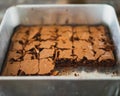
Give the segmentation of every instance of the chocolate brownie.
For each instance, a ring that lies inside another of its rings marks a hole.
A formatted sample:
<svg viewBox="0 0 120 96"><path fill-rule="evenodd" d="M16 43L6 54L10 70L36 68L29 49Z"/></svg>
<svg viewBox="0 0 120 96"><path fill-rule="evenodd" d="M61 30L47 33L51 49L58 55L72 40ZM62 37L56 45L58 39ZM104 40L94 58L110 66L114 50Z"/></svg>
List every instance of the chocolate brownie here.
<svg viewBox="0 0 120 96"><path fill-rule="evenodd" d="M54 49L42 49L40 52L40 58L51 58L49 57L53 58L54 53Z"/></svg>
<svg viewBox="0 0 120 96"><path fill-rule="evenodd" d="M2 73L3 76L17 76L19 68L20 68L20 62L15 62L11 64L10 62L7 62L6 66L3 72Z"/></svg>
<svg viewBox="0 0 120 96"><path fill-rule="evenodd" d="M40 48L48 48L49 49L50 48L51 49L52 47L53 49L56 44L56 42L54 41L48 40L46 41L41 41L40 44Z"/></svg>
<svg viewBox="0 0 120 96"><path fill-rule="evenodd" d="M25 27L21 26L22 27L17 27L12 37L12 41L14 42L15 41L20 41L24 43L26 42L24 41L26 41L28 37L29 27Z"/></svg>
<svg viewBox="0 0 120 96"><path fill-rule="evenodd" d="M37 73L41 75L50 73L53 69L54 70L55 65L53 60L51 58L48 58L44 59L40 59L39 68L39 72Z"/></svg>
<svg viewBox="0 0 120 96"><path fill-rule="evenodd" d="M90 34L88 26L76 26L78 27L74 27L73 30L73 39L74 41L83 40L88 40L90 36Z"/></svg>
<svg viewBox="0 0 120 96"><path fill-rule="evenodd" d="M116 60L114 54L114 46L112 41L110 37L109 31L105 26L101 25L93 26L95 25L75 26L58 26L56 25L52 26L48 25L50 26L20 26L16 28L11 40L10 48L9 49L7 58L5 64L6 64L2 73L2 75L9 76L26 75L24 76L31 75L52 75L58 67L64 68L65 67L73 67L84 66L97 67L101 66L106 67L111 67L115 65L116 65ZM57 73L54 74L58 74L58 71Z"/></svg>
<svg viewBox="0 0 120 96"><path fill-rule="evenodd" d="M56 65L56 67L62 67L71 66L73 64L72 60L73 62L72 50L70 49L62 49L64 50L58 49L56 53L57 53L57 58L55 63Z"/></svg>
<svg viewBox="0 0 120 96"><path fill-rule="evenodd" d="M12 63L17 61L21 61L22 53L21 53L18 51L9 51L7 61L12 64Z"/></svg>
<svg viewBox="0 0 120 96"><path fill-rule="evenodd" d="M38 60L36 59L31 60L30 58L30 60L28 59L21 61L20 66L20 70L22 70L26 75L29 74L37 74L39 70L38 67L39 63L38 65Z"/></svg>
<svg viewBox="0 0 120 96"><path fill-rule="evenodd" d="M23 50L23 44L20 43L22 42L16 41L15 41L11 43L10 50Z"/></svg>
<svg viewBox="0 0 120 96"><path fill-rule="evenodd" d="M72 42L71 42L68 40L63 41L65 40L59 40L57 43L57 48L66 49L72 49Z"/></svg>
<svg viewBox="0 0 120 96"><path fill-rule="evenodd" d="M58 36L57 41L57 48L61 48L63 49L66 48L64 49L68 48L71 49L72 48L72 44L71 40L72 36L72 27L68 26L59 26L58 29L58 33L57 31Z"/></svg>
<svg viewBox="0 0 120 96"><path fill-rule="evenodd" d="M33 41L31 42L26 44L24 48L25 51L27 51L34 48L38 46L40 46L40 42L38 41Z"/></svg>
<svg viewBox="0 0 120 96"><path fill-rule="evenodd" d="M38 36L40 39L39 35L40 37L39 33L40 35L40 31L41 27L39 26L33 26L32 28L31 26L28 32L29 36L28 34L28 40L36 38Z"/></svg>

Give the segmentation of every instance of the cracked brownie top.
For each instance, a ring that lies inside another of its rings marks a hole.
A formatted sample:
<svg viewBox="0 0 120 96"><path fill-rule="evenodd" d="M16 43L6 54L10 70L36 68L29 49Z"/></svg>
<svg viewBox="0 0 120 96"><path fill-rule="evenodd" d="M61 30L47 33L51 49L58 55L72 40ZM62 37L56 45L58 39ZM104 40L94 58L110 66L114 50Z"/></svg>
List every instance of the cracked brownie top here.
<svg viewBox="0 0 120 96"><path fill-rule="evenodd" d="M114 55L114 47L108 32L109 31L105 26L101 25L96 26L92 25L88 26L87 25L83 26L58 26L56 25L52 26L48 25L50 26L21 26L17 27L11 39L11 42L7 57L6 62L2 75L9 75L7 76L13 75L11 76L23 75L27 76L28 75L48 75L52 74L52 71L54 74L54 70L59 67L64 67L85 66L89 66L91 67L96 66L96 67L101 66L108 67L113 66L117 63L116 62Z"/></svg>

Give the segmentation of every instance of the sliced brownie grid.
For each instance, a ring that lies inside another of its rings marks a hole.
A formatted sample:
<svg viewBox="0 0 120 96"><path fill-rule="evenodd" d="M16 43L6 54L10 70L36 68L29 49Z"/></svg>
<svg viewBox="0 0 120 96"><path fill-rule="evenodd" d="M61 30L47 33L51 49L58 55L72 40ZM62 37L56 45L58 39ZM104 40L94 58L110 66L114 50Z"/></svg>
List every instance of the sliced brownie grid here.
<svg viewBox="0 0 120 96"><path fill-rule="evenodd" d="M70 67L83 66L92 66L90 67L97 66L95 67L101 66L105 67L112 66L116 64L115 58L113 53L114 49L114 47L112 41L110 40L108 31L106 27L102 25L98 25L100 26L19 26L15 31L12 38L11 37L11 42L6 62L6 65L2 73L2 75L12 76L23 75L50 75L55 70L59 67L67 67L72 66Z"/></svg>

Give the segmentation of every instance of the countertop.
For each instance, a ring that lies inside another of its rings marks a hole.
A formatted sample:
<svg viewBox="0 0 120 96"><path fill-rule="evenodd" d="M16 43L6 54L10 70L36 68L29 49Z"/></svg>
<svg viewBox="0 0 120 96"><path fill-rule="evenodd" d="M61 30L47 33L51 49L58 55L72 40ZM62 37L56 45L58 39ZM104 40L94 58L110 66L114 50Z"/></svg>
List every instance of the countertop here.
<svg viewBox="0 0 120 96"><path fill-rule="evenodd" d="M114 7L116 11L119 22L120 22L120 0L0 0L0 23L2 19L7 8L9 8L11 6L22 4L108 4Z"/></svg>

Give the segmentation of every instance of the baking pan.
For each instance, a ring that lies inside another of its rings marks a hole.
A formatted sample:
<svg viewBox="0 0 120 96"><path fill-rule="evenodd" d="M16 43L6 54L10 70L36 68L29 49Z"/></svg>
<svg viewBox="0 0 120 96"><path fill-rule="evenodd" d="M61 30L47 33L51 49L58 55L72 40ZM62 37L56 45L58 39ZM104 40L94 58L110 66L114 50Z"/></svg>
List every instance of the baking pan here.
<svg viewBox="0 0 120 96"><path fill-rule="evenodd" d="M105 24L109 28L115 47L116 54L117 64L114 68L102 68L98 69L86 68L83 67L74 69L77 74L79 74L79 76L75 77L73 72L68 72L71 74L64 74L61 76L1 76L0 79L0 91L3 96L23 95L27 95L31 96L36 95L46 95L55 96L53 95L64 96L68 95L71 96L78 96L82 95L83 96L87 96L89 93L89 96L118 96L120 90L119 88L120 84L119 80L120 80L119 74L120 76L120 30L119 25L114 8L112 6L104 4L89 4L85 5L21 5L10 7L6 12L1 24L0 29L0 62L1 60L0 66L1 70L3 65L11 36L15 27L19 25L87 25Z"/></svg>

